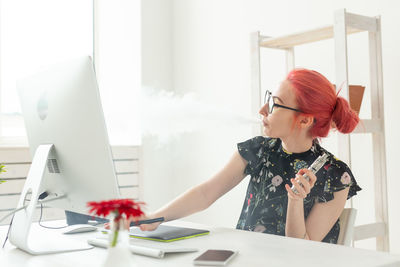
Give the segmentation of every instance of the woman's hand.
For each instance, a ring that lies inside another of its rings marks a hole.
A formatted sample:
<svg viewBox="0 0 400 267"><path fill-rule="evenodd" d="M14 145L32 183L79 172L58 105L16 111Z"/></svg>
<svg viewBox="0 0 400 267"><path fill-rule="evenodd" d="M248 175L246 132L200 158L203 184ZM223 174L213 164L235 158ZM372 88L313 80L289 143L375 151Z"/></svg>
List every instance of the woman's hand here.
<svg viewBox="0 0 400 267"><path fill-rule="evenodd" d="M143 216L137 217L132 218L132 217L127 220L124 220L124 227L125 229L129 229L130 227L131 222L133 222L146 219L148 217L145 215L141 215ZM106 224L105 222L103 226L104 228L109 230L111 227L111 222L107 222Z"/></svg>
<svg viewBox="0 0 400 267"><path fill-rule="evenodd" d="M142 224L139 226L142 231L153 231L157 229L158 227L162 222L154 222L156 223L146 224ZM159 217L157 216L150 216L148 217L144 219L151 219Z"/></svg>
<svg viewBox="0 0 400 267"><path fill-rule="evenodd" d="M156 218L157 218L157 216L149 215L144 215L142 216L133 218L129 218L129 219L125 221L125 228L128 229L130 228L130 224L138 221L151 219ZM158 226L163 222L154 222L156 223L146 224L142 224L138 226L143 231L152 231L158 228ZM110 229L111 225L111 223L105 223L104 226L105 229Z"/></svg>
<svg viewBox="0 0 400 267"><path fill-rule="evenodd" d="M154 222L156 223L146 224L142 224L138 226L142 231L152 231L158 228L158 226L163 222ZM157 218L161 216L147 215L145 215L138 218L132 218L129 220L128 221L129 225L132 221L134 223L138 221L145 220L147 220Z"/></svg>
<svg viewBox="0 0 400 267"><path fill-rule="evenodd" d="M291 189L291 187L287 184L286 183L285 187L288 193L288 197L292 199L293 200L301 200L307 197L314 185L317 179L315 175L311 170L305 169L301 169L296 175L296 177L291 179L292 184L294 185L298 192L299 193L294 193ZM302 176L305 174L311 179L308 181Z"/></svg>

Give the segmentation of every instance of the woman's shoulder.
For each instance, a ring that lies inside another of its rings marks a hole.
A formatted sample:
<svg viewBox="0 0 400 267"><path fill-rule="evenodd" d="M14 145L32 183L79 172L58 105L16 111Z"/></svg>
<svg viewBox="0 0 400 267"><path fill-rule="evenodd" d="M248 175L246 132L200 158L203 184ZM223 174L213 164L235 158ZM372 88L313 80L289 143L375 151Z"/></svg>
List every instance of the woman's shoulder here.
<svg viewBox="0 0 400 267"><path fill-rule="evenodd" d="M320 202L326 202L334 199L334 193L344 189L350 187L348 195L348 199L357 194L361 189L358 185L354 177L352 172L347 164L325 149L321 147L318 147L319 153L328 153L328 159L323 167L322 171L318 173L317 178L317 182L314 191Z"/></svg>
<svg viewBox="0 0 400 267"><path fill-rule="evenodd" d="M248 164L245 171L246 174L250 174L252 170L258 169L258 167L262 165L265 160L265 158L270 152L276 150L273 148L280 145L280 139L273 138L261 136L257 136L245 141L237 144L238 151L242 158L246 160Z"/></svg>
<svg viewBox="0 0 400 267"><path fill-rule="evenodd" d="M342 182L342 183L346 185L352 181L355 185L356 183L354 176L350 168L346 163L335 156L335 155L323 148L322 148L324 152L328 154L329 155L328 160L325 164L324 168L331 179L335 179Z"/></svg>
<svg viewBox="0 0 400 267"><path fill-rule="evenodd" d="M332 153L318 144L316 146L319 153L317 154L323 155L321 154L326 154L328 155L328 159L325 165L328 165L333 168L335 167L343 169L349 168L347 164L338 158Z"/></svg>
<svg viewBox="0 0 400 267"><path fill-rule="evenodd" d="M274 138L262 136L256 136L241 143L245 143L250 144L254 146L262 146L266 148L272 148L280 145L281 141L279 138Z"/></svg>

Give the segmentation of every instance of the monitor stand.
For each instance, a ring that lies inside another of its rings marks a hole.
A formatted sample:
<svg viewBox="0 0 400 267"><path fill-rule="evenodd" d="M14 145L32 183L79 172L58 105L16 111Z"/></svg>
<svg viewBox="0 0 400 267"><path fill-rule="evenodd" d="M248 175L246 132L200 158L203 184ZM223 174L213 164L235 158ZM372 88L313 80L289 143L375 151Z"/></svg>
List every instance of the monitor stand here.
<svg viewBox="0 0 400 267"><path fill-rule="evenodd" d="M63 236L60 232L50 229L44 229L40 227L37 229L31 229L34 212L38 202L38 198L41 193L39 190L43 190L41 186L49 157L53 151L55 145L51 144L44 145L40 145L35 152L29 172L23 189L21 195L17 208L27 205L27 207L15 213L12 224L9 237L11 243L20 249L25 251L33 255L37 255L55 253L76 251L90 249L93 247L82 241L75 240L70 237Z"/></svg>

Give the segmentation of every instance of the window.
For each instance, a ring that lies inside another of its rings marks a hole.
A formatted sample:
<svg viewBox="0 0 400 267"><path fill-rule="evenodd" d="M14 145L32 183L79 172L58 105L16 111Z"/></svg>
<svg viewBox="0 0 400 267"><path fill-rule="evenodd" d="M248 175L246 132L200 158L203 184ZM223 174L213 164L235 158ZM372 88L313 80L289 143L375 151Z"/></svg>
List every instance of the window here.
<svg viewBox="0 0 400 267"><path fill-rule="evenodd" d="M2 142L8 144L19 143L26 143L25 131L19 105L16 89L16 80L29 74L40 67L78 55L93 54L93 19L92 14L93 4L91 0L37 0L33 1L27 0L5 0L1 1L0 28L0 107L1 115L0 126Z"/></svg>
<svg viewBox="0 0 400 267"><path fill-rule="evenodd" d="M138 121L137 109L138 97L135 92L139 92L140 78L140 1L122 0L21 0L2 0L0 4L0 145L27 145L24 126L16 90L16 82L18 78L23 77L46 65L84 55L93 55L96 62L96 70L103 102L106 120L109 129L111 144L138 144L140 139L137 129Z"/></svg>

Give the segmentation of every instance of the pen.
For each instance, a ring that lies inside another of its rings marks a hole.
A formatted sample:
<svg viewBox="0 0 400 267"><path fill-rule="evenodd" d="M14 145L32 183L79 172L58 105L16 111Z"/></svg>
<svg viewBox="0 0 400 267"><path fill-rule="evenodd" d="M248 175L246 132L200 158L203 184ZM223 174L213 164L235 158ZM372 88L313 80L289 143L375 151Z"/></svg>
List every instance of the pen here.
<svg viewBox="0 0 400 267"><path fill-rule="evenodd" d="M143 224L149 224L157 222L162 222L166 219L164 217L161 217L157 218L145 220L142 220L134 222L131 222L130 224L131 228L133 226L137 226Z"/></svg>

